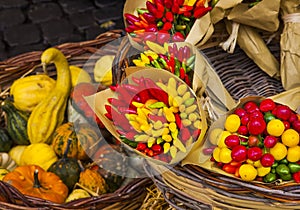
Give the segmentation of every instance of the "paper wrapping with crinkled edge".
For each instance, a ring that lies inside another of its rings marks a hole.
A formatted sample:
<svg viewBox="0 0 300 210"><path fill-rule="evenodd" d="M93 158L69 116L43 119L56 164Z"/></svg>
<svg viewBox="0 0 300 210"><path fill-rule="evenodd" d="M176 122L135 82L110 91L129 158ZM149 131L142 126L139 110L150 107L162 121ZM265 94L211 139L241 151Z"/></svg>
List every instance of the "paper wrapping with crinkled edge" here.
<svg viewBox="0 0 300 210"><path fill-rule="evenodd" d="M224 122L226 118L226 116L233 112L233 110L230 110L227 114L219 118L216 122L212 124L207 132L206 136L203 142L203 145L193 150L194 154L192 156L191 153L182 161L182 165L190 164L193 165L197 165L201 167L227 176L230 176L235 177L232 175L227 173L219 168L214 166L214 164L210 159L211 155L204 155L202 151L210 145L209 138L210 133L213 129L218 128L224 129ZM299 114L300 102L300 87L298 87L278 94L268 98L272 98L275 102L289 106L292 110L297 111L298 111ZM240 99L235 108L240 106L246 102L252 100L256 101L257 102L261 101L264 97L256 96L251 96Z"/></svg>
<svg viewBox="0 0 300 210"><path fill-rule="evenodd" d="M282 32L280 41L281 55L280 73L281 77L282 84L285 90L288 90L300 86L300 50L299 52L300 44L300 0L284 0L281 4L282 14L284 20L287 15L298 15L298 21L284 22L284 28Z"/></svg>
<svg viewBox="0 0 300 210"><path fill-rule="evenodd" d="M270 76L275 78L278 79L279 77L279 63L278 61L270 51L263 39L255 29L255 28L241 24L239 27L238 33L237 40L238 45L240 46L250 59L251 59L255 62L257 66ZM225 20L227 30L231 33L232 27L232 22L227 20L226 22Z"/></svg>
<svg viewBox="0 0 300 210"><path fill-rule="evenodd" d="M191 29L190 32L186 38L185 41L190 43L196 46L200 46L202 45L210 38L214 31L214 29L213 25L211 21L210 15L208 12L207 14L200 18L196 19L196 20ZM137 8L146 8L146 4L147 0L126 0L123 10L123 19L125 27L128 25L124 16L125 13L134 14L132 15L137 15ZM141 51L142 48L136 45L132 45ZM129 35L129 39L131 43L134 42ZM208 2L206 1L205 5L207 6Z"/></svg>
<svg viewBox="0 0 300 210"><path fill-rule="evenodd" d="M262 0L262 1L258 3L254 6L250 8L248 7L249 3L241 3L235 6L230 12L227 17L227 19L239 23L250 26L267 31L274 32L278 30L279 24L279 18L280 0Z"/></svg>

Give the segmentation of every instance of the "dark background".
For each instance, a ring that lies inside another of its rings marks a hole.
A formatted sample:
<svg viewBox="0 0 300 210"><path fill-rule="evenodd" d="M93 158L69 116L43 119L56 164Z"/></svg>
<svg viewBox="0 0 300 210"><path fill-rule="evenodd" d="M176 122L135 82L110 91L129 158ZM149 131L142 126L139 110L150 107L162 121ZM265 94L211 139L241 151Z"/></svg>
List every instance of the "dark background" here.
<svg viewBox="0 0 300 210"><path fill-rule="evenodd" d="M122 15L123 7L125 0L0 0L0 62L6 59L22 53L39 50L43 50L51 46L69 42L76 42L93 39L98 35L106 31L113 29L123 29L124 27Z"/></svg>

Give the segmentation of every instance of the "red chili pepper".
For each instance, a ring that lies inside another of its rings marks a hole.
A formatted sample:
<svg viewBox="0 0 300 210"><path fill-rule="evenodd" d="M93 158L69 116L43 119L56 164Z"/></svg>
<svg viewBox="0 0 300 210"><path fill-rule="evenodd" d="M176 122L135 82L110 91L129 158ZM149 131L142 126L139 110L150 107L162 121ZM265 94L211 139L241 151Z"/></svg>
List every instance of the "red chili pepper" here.
<svg viewBox="0 0 300 210"><path fill-rule="evenodd" d="M168 98L168 94L157 86L151 79L147 78L145 80L146 89L147 88L153 97L157 99L157 100L162 102L166 104L167 106L169 105Z"/></svg>
<svg viewBox="0 0 300 210"><path fill-rule="evenodd" d="M172 23L170 22L165 22L165 23L162 28L162 30L168 31L169 30L172 28Z"/></svg>
<svg viewBox="0 0 300 210"><path fill-rule="evenodd" d="M157 35L157 42L160 44L164 44L164 43L169 41L170 39L170 35L167 31L166 34L164 30L160 30L158 34ZM164 26L167 24L169 24L169 22L167 22Z"/></svg>
<svg viewBox="0 0 300 210"><path fill-rule="evenodd" d="M124 136L128 133L122 130L116 130L117 132L118 133L123 136Z"/></svg>
<svg viewBox="0 0 300 210"><path fill-rule="evenodd" d="M133 131L129 131L131 132L126 132L125 135L126 138L130 140L133 140L135 136L137 133Z"/></svg>
<svg viewBox="0 0 300 210"><path fill-rule="evenodd" d="M133 108L129 107L125 107L121 106L123 107L117 107L118 111L122 114L135 114L138 112Z"/></svg>
<svg viewBox="0 0 300 210"><path fill-rule="evenodd" d="M186 12L192 11L193 10L193 6L184 5L183 7L179 8L179 10L178 14L182 14Z"/></svg>
<svg viewBox="0 0 300 210"><path fill-rule="evenodd" d="M292 174L294 175L292 175L294 180L296 183L300 183L300 171L297 172Z"/></svg>
<svg viewBox="0 0 300 210"><path fill-rule="evenodd" d="M127 91L135 94L138 93L139 89L139 87L134 85L128 84L123 84L119 87L124 88L127 90Z"/></svg>
<svg viewBox="0 0 300 210"><path fill-rule="evenodd" d="M149 91L147 89L143 89L145 90L140 91L138 95L140 97L141 101L141 103L145 103L148 99L150 99Z"/></svg>
<svg viewBox="0 0 300 210"><path fill-rule="evenodd" d="M156 154L157 155L163 152L163 150L161 146L162 145L157 144L153 144L151 148Z"/></svg>
<svg viewBox="0 0 300 210"><path fill-rule="evenodd" d="M134 96L132 101L141 102L141 99L138 94Z"/></svg>
<svg viewBox="0 0 300 210"><path fill-rule="evenodd" d="M185 77L185 72L183 67L180 67L179 71L180 79L184 79Z"/></svg>
<svg viewBox="0 0 300 210"><path fill-rule="evenodd" d="M153 150L149 149L147 153L147 154L149 157L153 157L154 155L154 154Z"/></svg>
<svg viewBox="0 0 300 210"><path fill-rule="evenodd" d="M235 168L237 169L236 170L234 176L238 177L239 178L240 177L239 170L240 166L239 166Z"/></svg>
<svg viewBox="0 0 300 210"><path fill-rule="evenodd" d="M105 104L105 108L107 112L107 113L111 114L112 107L109 105Z"/></svg>
<svg viewBox="0 0 300 210"><path fill-rule="evenodd" d="M157 0L156 3L156 4L158 11L164 13L165 8L163 4L163 1Z"/></svg>
<svg viewBox="0 0 300 210"><path fill-rule="evenodd" d="M146 4L146 6L149 12L155 16L155 15L157 12L158 11L155 5L149 1L147 1Z"/></svg>
<svg viewBox="0 0 300 210"><path fill-rule="evenodd" d="M159 57L165 60L165 62L168 58L166 55L160 54L159 53Z"/></svg>
<svg viewBox="0 0 300 210"><path fill-rule="evenodd" d="M191 135L189 129L185 127L183 127L180 129L180 133L181 139L184 143L185 142L189 139Z"/></svg>
<svg viewBox="0 0 300 210"><path fill-rule="evenodd" d="M174 18L173 13L170 11L166 12L165 15L166 19L170 22L173 22Z"/></svg>
<svg viewBox="0 0 300 210"><path fill-rule="evenodd" d="M115 107L122 106L126 106L127 104L127 103L121 100L114 98L109 98L108 101L111 105Z"/></svg>
<svg viewBox="0 0 300 210"><path fill-rule="evenodd" d="M186 60L189 58L190 58L191 51L189 47L185 45L183 48L183 55L184 53L183 59L187 59Z"/></svg>
<svg viewBox="0 0 300 210"><path fill-rule="evenodd" d="M180 7L181 6L182 6L184 2L184 0L176 0Z"/></svg>
<svg viewBox="0 0 300 210"><path fill-rule="evenodd" d="M138 143L136 149L139 151L144 151L147 147L148 146L144 143L140 143L142 142Z"/></svg>
<svg viewBox="0 0 300 210"><path fill-rule="evenodd" d="M155 23L156 19L154 15L150 13L146 12L147 13L143 13L143 17L146 21L147 20L148 23Z"/></svg>
<svg viewBox="0 0 300 210"><path fill-rule="evenodd" d="M113 120L113 124L118 126L122 128L125 131L129 131L131 126L128 121L126 117L123 115L119 113L114 109L112 109L111 112L111 118L112 116L111 120Z"/></svg>
<svg viewBox="0 0 300 210"><path fill-rule="evenodd" d="M97 125L101 128L105 128L104 124L102 122L96 114L95 113L94 117Z"/></svg>
<svg viewBox="0 0 300 210"><path fill-rule="evenodd" d="M199 18L203 16L213 8L211 7L207 7L199 6L201 7L197 7L194 11L194 16L195 18Z"/></svg>
<svg viewBox="0 0 300 210"><path fill-rule="evenodd" d="M192 136L194 139L198 138L199 134L200 136L201 130L202 129L196 129L195 131L194 129Z"/></svg>
<svg viewBox="0 0 300 210"><path fill-rule="evenodd" d="M145 31L148 32L157 32L158 30L157 26L154 24L150 24L146 29ZM156 37L155 38L156 40Z"/></svg>
<svg viewBox="0 0 300 210"><path fill-rule="evenodd" d="M180 42L184 41L185 38L182 33L181 33L177 31L178 32L174 32L176 33L172 36L172 41L176 42Z"/></svg>
<svg viewBox="0 0 300 210"><path fill-rule="evenodd" d="M112 91L116 91L116 90L119 86L117 83L116 85L112 85L109 87Z"/></svg>
<svg viewBox="0 0 300 210"><path fill-rule="evenodd" d="M105 113L104 115L110 120L112 121L112 115L109 113Z"/></svg>
<svg viewBox="0 0 300 210"><path fill-rule="evenodd" d="M131 92L128 92L127 89L121 87L119 88L115 91L119 94L118 95L119 100L124 100L124 102L129 104L129 103L135 94Z"/></svg>
<svg viewBox="0 0 300 210"><path fill-rule="evenodd" d="M180 47L178 51L177 59L181 62L183 61L183 57L184 53L183 51L183 47Z"/></svg>
<svg viewBox="0 0 300 210"><path fill-rule="evenodd" d="M133 23L141 21L140 20L140 19L134 15L133 15L129 13L125 13L124 16L127 20Z"/></svg>
<svg viewBox="0 0 300 210"><path fill-rule="evenodd" d="M178 14L179 12L180 7L179 7L178 3L174 3L172 7L172 11L174 14Z"/></svg>
<svg viewBox="0 0 300 210"><path fill-rule="evenodd" d="M189 18L192 16L192 12L190 11L186 12L183 13L184 17Z"/></svg>
<svg viewBox="0 0 300 210"><path fill-rule="evenodd" d="M165 117L164 116L160 116L149 114L148 113L148 118L151 120L156 122L157 121L161 121L162 123L166 123L167 122Z"/></svg>
<svg viewBox="0 0 300 210"><path fill-rule="evenodd" d="M177 113L173 114L175 115L175 121L178 128L179 129L181 129L183 127L180 115Z"/></svg>
<svg viewBox="0 0 300 210"><path fill-rule="evenodd" d="M222 168L222 170L226 172L231 174L235 174L236 170L236 167L233 166L229 164L224 164Z"/></svg>
<svg viewBox="0 0 300 210"><path fill-rule="evenodd" d="M172 0L164 0L164 4L167 9L171 9L173 4Z"/></svg>
<svg viewBox="0 0 300 210"><path fill-rule="evenodd" d="M173 47L169 45L168 48L168 52L170 55L174 55L173 48ZM173 38L172 37L172 39L173 39Z"/></svg>
<svg viewBox="0 0 300 210"><path fill-rule="evenodd" d="M191 86L191 83L189 78L187 74L185 74L185 78L184 79L185 83L189 86Z"/></svg>

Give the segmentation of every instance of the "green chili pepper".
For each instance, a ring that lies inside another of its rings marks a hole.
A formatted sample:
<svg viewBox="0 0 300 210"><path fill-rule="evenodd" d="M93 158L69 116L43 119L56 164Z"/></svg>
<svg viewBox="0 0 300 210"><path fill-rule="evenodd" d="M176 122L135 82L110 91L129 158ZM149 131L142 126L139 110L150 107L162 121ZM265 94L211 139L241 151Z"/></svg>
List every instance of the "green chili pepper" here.
<svg viewBox="0 0 300 210"><path fill-rule="evenodd" d="M276 168L276 173L281 176L282 175L286 175L290 174L290 170L288 166L284 164L280 163L282 164L279 164Z"/></svg>
<svg viewBox="0 0 300 210"><path fill-rule="evenodd" d="M151 60L151 64L156 68L162 69L162 68L158 62L157 60L153 60L152 62Z"/></svg>
<svg viewBox="0 0 300 210"><path fill-rule="evenodd" d="M186 25L176 25L175 28L175 30L179 31L184 30L186 29Z"/></svg>
<svg viewBox="0 0 300 210"><path fill-rule="evenodd" d="M279 165L278 162L274 162L274 164L270 167L275 168Z"/></svg>
<svg viewBox="0 0 300 210"><path fill-rule="evenodd" d="M158 102L156 102L148 106L148 107L152 109L156 109L157 107L157 109L161 108L166 107L166 104L160 101Z"/></svg>
<svg viewBox="0 0 300 210"><path fill-rule="evenodd" d="M264 175L263 181L267 183L270 183L275 181L277 177L275 173L268 173L265 177Z"/></svg>
<svg viewBox="0 0 300 210"><path fill-rule="evenodd" d="M165 24L161 21L160 20L157 24L157 26L158 28L163 26Z"/></svg>
<svg viewBox="0 0 300 210"><path fill-rule="evenodd" d="M299 171L300 171L300 164L296 163L289 163L288 165L288 169L289 168L291 173L295 173Z"/></svg>
<svg viewBox="0 0 300 210"><path fill-rule="evenodd" d="M278 162L281 164L286 164L286 165L290 162L285 158L281 160Z"/></svg>
<svg viewBox="0 0 300 210"><path fill-rule="evenodd" d="M167 70L168 66L166 62L163 58L158 58L158 60L163 66L165 70L166 68Z"/></svg>
<svg viewBox="0 0 300 210"><path fill-rule="evenodd" d="M180 19L184 21L188 21L187 22L191 21L190 18L183 16L185 15L180 15Z"/></svg>
<svg viewBox="0 0 300 210"><path fill-rule="evenodd" d="M125 137L124 136L120 136L121 140L126 144L134 148L136 148L138 144L138 142L133 141L129 140Z"/></svg>
<svg viewBox="0 0 300 210"><path fill-rule="evenodd" d="M283 175L279 175L282 180L284 181L288 181L292 180L292 176L289 172L289 174Z"/></svg>
<svg viewBox="0 0 300 210"><path fill-rule="evenodd" d="M191 66L195 61L196 56L195 55L195 54L191 56L187 59L186 64L187 66Z"/></svg>
<svg viewBox="0 0 300 210"><path fill-rule="evenodd" d="M274 168L272 168L271 171L271 173L276 173L276 169Z"/></svg>

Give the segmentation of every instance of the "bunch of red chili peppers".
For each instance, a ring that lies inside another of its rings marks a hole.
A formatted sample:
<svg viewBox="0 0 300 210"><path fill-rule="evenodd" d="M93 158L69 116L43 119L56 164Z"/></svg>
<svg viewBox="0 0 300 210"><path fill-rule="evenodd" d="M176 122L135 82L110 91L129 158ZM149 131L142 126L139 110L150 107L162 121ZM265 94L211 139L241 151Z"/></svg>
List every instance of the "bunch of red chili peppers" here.
<svg viewBox="0 0 300 210"><path fill-rule="evenodd" d="M173 45L168 45L168 50L166 54L156 53L150 50L141 53L138 59L134 59L133 62L136 66L144 67L145 66L149 66L154 67L160 69L164 69L169 71L177 76L185 82L189 86L191 86L191 82L193 75L193 71L195 64L195 54L192 54L191 49L186 45L178 48L174 42Z"/></svg>
<svg viewBox="0 0 300 210"><path fill-rule="evenodd" d="M197 19L203 16L213 8L204 6L205 0L146 0L146 8L137 8L138 17L132 14L126 13L124 14L126 21L128 25L125 30L132 36L135 41L141 43L146 40L154 41L160 43L171 41L183 41L189 33L196 19ZM148 32L159 32L157 33L146 33Z"/></svg>
<svg viewBox="0 0 300 210"><path fill-rule="evenodd" d="M201 123L200 114L197 109L196 100L184 83L175 81L172 76L166 84L162 82L155 82L149 78L140 77L140 78L130 77L134 84L126 84L124 83L109 87L117 94L117 97L107 99L109 104L105 105L106 112L105 115L116 127L122 141L133 148L148 156L168 163L174 158L179 151L186 152L187 147L193 143L199 137L201 130Z"/></svg>

